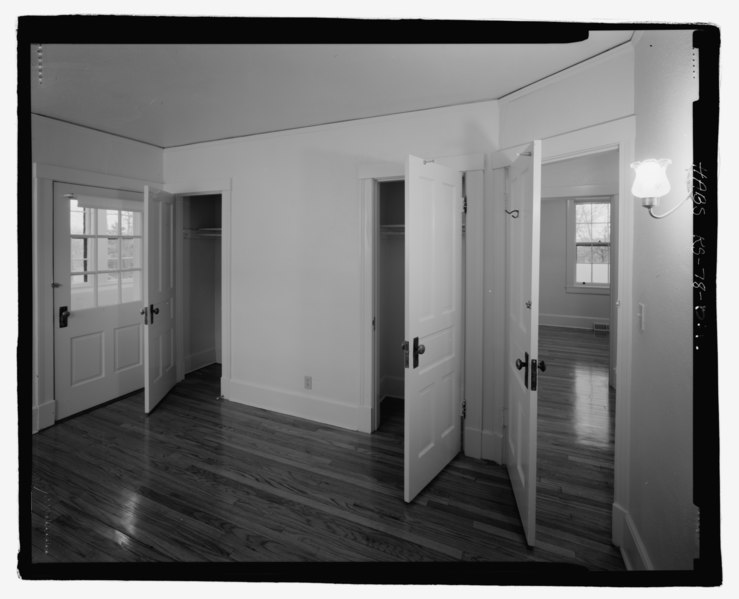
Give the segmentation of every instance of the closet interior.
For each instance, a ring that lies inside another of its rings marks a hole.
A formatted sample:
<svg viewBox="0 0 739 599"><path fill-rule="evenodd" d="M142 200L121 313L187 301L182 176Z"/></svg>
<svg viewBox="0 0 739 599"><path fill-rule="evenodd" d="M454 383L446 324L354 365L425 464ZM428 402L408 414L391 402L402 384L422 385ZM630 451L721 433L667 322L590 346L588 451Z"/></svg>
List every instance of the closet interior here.
<svg viewBox="0 0 739 599"><path fill-rule="evenodd" d="M376 312L376 385L380 402L388 398L395 400L402 400L404 396L404 367L402 345L404 339L405 251L405 186L404 181L379 182L379 231L377 247ZM380 409L382 414L382 403Z"/></svg>
<svg viewBox="0 0 739 599"><path fill-rule="evenodd" d="M185 374L208 365L221 362L221 194L186 196L182 197L182 248L183 268L182 273L183 349Z"/></svg>

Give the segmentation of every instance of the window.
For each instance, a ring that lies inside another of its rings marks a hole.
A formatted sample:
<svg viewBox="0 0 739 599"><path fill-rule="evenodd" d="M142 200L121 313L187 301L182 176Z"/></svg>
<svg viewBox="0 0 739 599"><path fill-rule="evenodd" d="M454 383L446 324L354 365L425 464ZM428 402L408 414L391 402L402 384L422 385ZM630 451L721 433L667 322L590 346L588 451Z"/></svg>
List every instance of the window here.
<svg viewBox="0 0 739 599"><path fill-rule="evenodd" d="M581 198L569 200L568 209L568 271L567 290L573 292L608 293L610 288L611 238L611 197Z"/></svg>
<svg viewBox="0 0 739 599"><path fill-rule="evenodd" d="M82 204L75 199L69 200L70 227L70 256L71 308L77 310L140 301L142 297L142 212L134 210L95 208Z"/></svg>

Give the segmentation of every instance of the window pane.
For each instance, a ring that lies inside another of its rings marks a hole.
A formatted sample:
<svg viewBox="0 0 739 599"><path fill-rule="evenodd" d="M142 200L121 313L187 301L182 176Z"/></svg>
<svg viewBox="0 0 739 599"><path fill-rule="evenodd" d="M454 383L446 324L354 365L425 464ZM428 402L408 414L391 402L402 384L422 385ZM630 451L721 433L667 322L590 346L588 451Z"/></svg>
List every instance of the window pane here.
<svg viewBox="0 0 739 599"><path fill-rule="evenodd" d="M70 238L71 260L71 272L85 272L95 270L94 265L94 256L95 238Z"/></svg>
<svg viewBox="0 0 739 599"><path fill-rule="evenodd" d="M592 271L591 264L593 260L591 246L577 246L576 265L576 283L592 283Z"/></svg>
<svg viewBox="0 0 739 599"><path fill-rule="evenodd" d="M589 242L593 241L592 225L588 223L576 224L576 242Z"/></svg>
<svg viewBox="0 0 739 599"><path fill-rule="evenodd" d="M138 211L121 211L121 235L142 235L142 212Z"/></svg>
<svg viewBox="0 0 739 599"><path fill-rule="evenodd" d="M576 284L588 284L592 282L592 264L576 264Z"/></svg>
<svg viewBox="0 0 739 599"><path fill-rule="evenodd" d="M70 279L71 290L70 311L95 308L95 285L96 275L72 275Z"/></svg>
<svg viewBox="0 0 739 599"><path fill-rule="evenodd" d="M592 249L592 262L600 264L610 264L610 246L593 246Z"/></svg>
<svg viewBox="0 0 739 599"><path fill-rule="evenodd" d="M120 239L101 239L100 241L101 245L104 245L106 252L103 263L105 266L101 267L100 270L117 270L121 267L119 266L120 246Z"/></svg>
<svg viewBox="0 0 739 599"><path fill-rule="evenodd" d="M587 223L591 221L592 212L590 203L584 203L580 202L575 204L576 208L576 223Z"/></svg>
<svg viewBox="0 0 739 599"><path fill-rule="evenodd" d="M141 266L141 238L136 238L134 239L121 239L121 269L140 268Z"/></svg>
<svg viewBox="0 0 739 599"><path fill-rule="evenodd" d="M597 203L592 205L592 222L597 223L606 223L610 222L610 204L604 203Z"/></svg>
<svg viewBox="0 0 739 599"><path fill-rule="evenodd" d="M142 273L139 269L138 271L121 272L122 302L127 302L140 301L142 297Z"/></svg>
<svg viewBox="0 0 739 599"><path fill-rule="evenodd" d="M610 225L606 223L604 224L594 223L591 227L592 241L601 242L610 242Z"/></svg>
<svg viewBox="0 0 739 599"><path fill-rule="evenodd" d="M610 264L592 264L592 282L596 284L609 284L610 280Z"/></svg>
<svg viewBox="0 0 739 599"><path fill-rule="evenodd" d="M102 273L97 275L98 281L98 306L114 305L119 303L119 289L120 277L119 273Z"/></svg>
<svg viewBox="0 0 739 599"><path fill-rule="evenodd" d="M94 214L94 210L89 208L83 208L79 206L77 200L70 200L69 206L70 214L70 234L85 235L93 234Z"/></svg>
<svg viewBox="0 0 739 599"><path fill-rule="evenodd" d="M113 210L98 209L98 235L120 235L119 224L119 211Z"/></svg>

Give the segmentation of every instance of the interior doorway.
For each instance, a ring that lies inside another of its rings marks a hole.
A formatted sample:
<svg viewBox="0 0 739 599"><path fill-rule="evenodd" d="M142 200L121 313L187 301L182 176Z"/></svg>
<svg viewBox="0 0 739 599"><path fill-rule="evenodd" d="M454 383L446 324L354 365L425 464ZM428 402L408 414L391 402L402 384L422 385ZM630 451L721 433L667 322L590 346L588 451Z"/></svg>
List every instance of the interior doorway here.
<svg viewBox="0 0 739 599"><path fill-rule="evenodd" d="M378 229L376 233L375 314L375 374L376 404L380 412L379 425L384 424L383 412L403 412L404 390L404 365L403 348L405 324L405 184L403 180L378 182Z"/></svg>
<svg viewBox="0 0 739 599"><path fill-rule="evenodd" d="M562 523L588 530L593 544L592 549L606 561L620 562L620 557L612 545L612 510L614 499L616 310L618 272L616 240L619 191L619 149L613 149L543 165L542 172L540 271L539 357L547 365L539 380L538 413L537 525L544 540L563 534Z"/></svg>
<svg viewBox="0 0 739 599"><path fill-rule="evenodd" d="M177 313L177 325L180 342L177 360L178 381L190 373L212 365L220 365L222 361L222 247L222 197L220 193L184 194L177 197L177 295L181 309Z"/></svg>

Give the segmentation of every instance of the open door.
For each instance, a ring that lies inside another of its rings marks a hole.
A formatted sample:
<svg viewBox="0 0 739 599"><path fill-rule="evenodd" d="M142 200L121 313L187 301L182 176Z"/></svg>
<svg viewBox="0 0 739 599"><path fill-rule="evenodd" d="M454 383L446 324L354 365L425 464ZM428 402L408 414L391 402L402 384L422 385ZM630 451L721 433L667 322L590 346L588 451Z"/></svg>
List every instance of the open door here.
<svg viewBox="0 0 739 599"><path fill-rule="evenodd" d="M463 206L461 173L410 155L406 167L405 190L405 373L404 500L409 503L461 450L462 356L462 222Z"/></svg>
<svg viewBox="0 0 739 599"><path fill-rule="evenodd" d="M535 543L537 453L537 387L538 373L546 367L538 359L539 273L541 181L541 142L537 139L509 166L510 201L507 231L507 300L508 322L506 353L507 434L506 443L506 464L528 545L533 547Z"/></svg>
<svg viewBox="0 0 739 599"><path fill-rule="evenodd" d="M174 324L174 202L172 194L146 186L144 196L144 262L146 270L144 281L144 307L142 311L145 320L144 335L145 411L148 415L176 383Z"/></svg>

